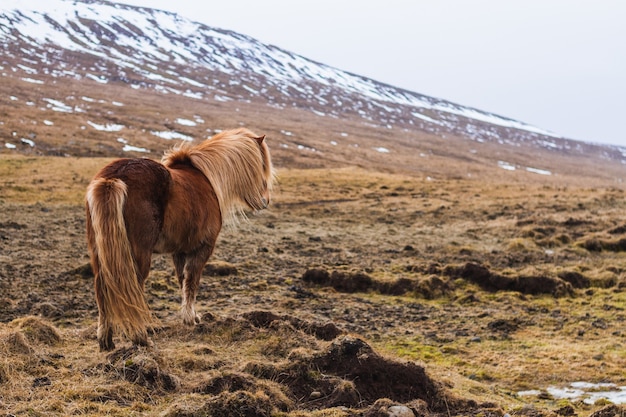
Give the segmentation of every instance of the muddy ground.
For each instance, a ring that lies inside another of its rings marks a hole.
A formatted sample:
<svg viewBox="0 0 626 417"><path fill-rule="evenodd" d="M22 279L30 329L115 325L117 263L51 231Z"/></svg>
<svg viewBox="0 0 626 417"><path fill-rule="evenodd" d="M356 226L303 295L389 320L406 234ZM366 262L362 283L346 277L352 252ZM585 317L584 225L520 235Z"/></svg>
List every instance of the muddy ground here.
<svg viewBox="0 0 626 417"><path fill-rule="evenodd" d="M603 400L591 405L581 399L555 399L546 388L581 381L626 385L626 293L626 229L624 192L617 189L428 180L351 169L343 170L284 170L271 208L222 233L215 254L205 270L197 305L203 321L194 328L183 327L177 314L180 295L168 256L155 255L145 295L161 326L152 333L153 348L136 348L116 337L117 351L100 354L95 338L96 310L84 236L85 219L81 202L59 203L16 198L46 185L32 182L1 197L0 212L0 410L9 415L322 416L575 415L624 416L624 408ZM539 391L527 397L519 391Z"/></svg>

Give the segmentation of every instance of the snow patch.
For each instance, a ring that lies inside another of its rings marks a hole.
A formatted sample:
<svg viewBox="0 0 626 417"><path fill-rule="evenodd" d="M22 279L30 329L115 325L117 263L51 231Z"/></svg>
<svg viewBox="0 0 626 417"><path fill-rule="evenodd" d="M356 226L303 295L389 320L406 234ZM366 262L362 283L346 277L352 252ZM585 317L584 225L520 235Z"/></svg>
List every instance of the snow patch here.
<svg viewBox="0 0 626 417"><path fill-rule="evenodd" d="M153 135L163 139L170 140L178 139L186 141L193 141L193 138L189 136L177 132L167 131L151 131L150 133Z"/></svg>
<svg viewBox="0 0 626 417"><path fill-rule="evenodd" d="M44 81L30 78L21 78L22 80L23 81L34 84L37 84L42 85L46 83Z"/></svg>
<svg viewBox="0 0 626 417"><path fill-rule="evenodd" d="M552 172L547 170L540 169L528 167L526 167L526 171L537 174L542 175L552 175Z"/></svg>
<svg viewBox="0 0 626 417"><path fill-rule="evenodd" d="M95 129L99 131L116 132L121 130L125 127L124 125L112 124L106 124L102 125L89 121L86 122Z"/></svg>
<svg viewBox="0 0 626 417"><path fill-rule="evenodd" d="M179 118L175 122L181 125L193 127L193 126L197 126L197 124L195 121L187 119Z"/></svg>
<svg viewBox="0 0 626 417"><path fill-rule="evenodd" d="M150 151L144 148L137 147L126 144L123 148L122 150L125 152L139 152L146 153L150 152Z"/></svg>
<svg viewBox="0 0 626 417"><path fill-rule="evenodd" d="M510 171L515 171L516 169L516 167L507 162L503 161L498 161L498 166L503 169Z"/></svg>
<svg viewBox="0 0 626 417"><path fill-rule="evenodd" d="M102 84L106 84L108 83L108 79L101 75L99 76L91 74L90 75L89 73L85 75L86 77L95 81Z"/></svg>
<svg viewBox="0 0 626 417"><path fill-rule="evenodd" d="M564 387L551 386L546 389L547 393L556 399L582 400L586 404L594 405L597 400L607 400L615 404L626 404L626 386L618 386L613 383L592 383L580 381L574 382ZM534 396L541 395L543 391L537 390L518 391L519 396Z"/></svg>
<svg viewBox="0 0 626 417"><path fill-rule="evenodd" d="M71 113L73 112L73 108L60 101L48 98L45 98L42 100L48 103L47 107L54 111L59 112Z"/></svg>

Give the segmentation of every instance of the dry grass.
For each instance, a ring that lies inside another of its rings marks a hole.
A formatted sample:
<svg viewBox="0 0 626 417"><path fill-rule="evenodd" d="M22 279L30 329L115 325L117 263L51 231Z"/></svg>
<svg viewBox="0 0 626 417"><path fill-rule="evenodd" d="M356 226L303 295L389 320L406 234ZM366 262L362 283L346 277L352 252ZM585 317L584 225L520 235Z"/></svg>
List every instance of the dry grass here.
<svg viewBox="0 0 626 417"><path fill-rule="evenodd" d="M103 166L111 159L97 158L46 158L19 156L0 155L0 176L1 182L0 201L22 204L81 204L84 200L85 189L99 166Z"/></svg>
<svg viewBox="0 0 626 417"><path fill-rule="evenodd" d="M271 209L222 234L215 254L216 270L229 272L204 277L198 304L206 319L194 330L179 326L177 285L167 258L156 256L146 290L149 301L164 327L153 335L156 349L133 349L122 339L111 356L97 352L94 325L96 314L85 258L82 203L86 182L108 159L8 156L0 157L1 210L0 329L0 409L16 415L220 415L246 408L252 415L345 416L389 406L361 400L366 393L357 380L329 368L321 371L303 364L323 362L336 342L347 335L358 336L389 360L386 370L406 360L419 364L444 389L454 414L463 415L472 407L483 414L519 411L531 403L539 415L549 415L565 403L548 397L519 397L516 392L579 381L625 383L624 319L626 262L618 245L588 246L587 241L616 242L623 236L624 191L607 187L476 180L429 180L419 176L354 169L279 169L279 186ZM469 263L483 266L493 279L529 277L579 277L588 279L565 294L485 290L466 267ZM339 276L339 286L303 281L305 272L314 268ZM344 333L333 341L323 339L321 329L330 322ZM400 278L411 284L406 291L393 295L384 289ZM564 401L584 416L602 407ZM355 288L349 280L361 275L371 278L370 284ZM447 413L432 400L427 415ZM423 404L397 400L393 404L404 403L423 413Z"/></svg>

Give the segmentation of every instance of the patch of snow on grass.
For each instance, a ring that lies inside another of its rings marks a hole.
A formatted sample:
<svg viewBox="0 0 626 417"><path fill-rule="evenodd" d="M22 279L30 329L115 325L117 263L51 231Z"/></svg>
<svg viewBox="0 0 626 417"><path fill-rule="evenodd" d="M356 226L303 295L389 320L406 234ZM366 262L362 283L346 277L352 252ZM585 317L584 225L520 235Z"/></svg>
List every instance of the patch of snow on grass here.
<svg viewBox="0 0 626 417"><path fill-rule="evenodd" d="M195 121L187 119L179 118L176 121L178 124L186 126L196 126L197 124Z"/></svg>
<svg viewBox="0 0 626 417"><path fill-rule="evenodd" d="M516 167L515 166L508 163L509 162L502 161L498 161L498 166L503 169L510 171L515 171L516 169Z"/></svg>
<svg viewBox="0 0 626 417"><path fill-rule="evenodd" d="M204 97L202 93L200 92L194 92L187 90L182 95L189 98L200 99L201 99Z"/></svg>
<svg viewBox="0 0 626 417"><path fill-rule="evenodd" d="M582 399L585 404L593 404L599 400L608 400L615 404L622 404L626 403L626 386L619 387L615 384L611 383L599 383L577 382L573 382L568 387L562 388L552 386L547 388L547 392L556 399Z"/></svg>
<svg viewBox="0 0 626 417"><path fill-rule="evenodd" d="M150 133L153 135L163 139L170 140L179 139L187 141L193 141L193 138L189 136L177 132L167 131L151 131Z"/></svg>
<svg viewBox="0 0 626 417"><path fill-rule="evenodd" d="M70 113L74 112L73 111L72 107L67 105L64 103L60 101L48 98L44 98L43 101L45 101L48 103L47 107L54 111L61 112Z"/></svg>
<svg viewBox="0 0 626 417"><path fill-rule="evenodd" d="M551 171L528 167L527 166L526 171L533 173L535 173L541 175L552 175Z"/></svg>
<svg viewBox="0 0 626 417"><path fill-rule="evenodd" d="M146 153L150 152L150 151L144 148L137 147L126 144L125 144L122 150L125 152L142 152Z"/></svg>
<svg viewBox="0 0 626 417"><path fill-rule="evenodd" d="M412 112L411 115L415 117L430 123L438 125L443 125L443 123L439 121L429 117L417 112Z"/></svg>
<svg viewBox="0 0 626 417"><path fill-rule="evenodd" d="M118 131L122 130L125 126L124 125L112 124L108 124L102 125L94 123L90 121L86 122L95 129L99 131L115 132Z"/></svg>
<svg viewBox="0 0 626 417"><path fill-rule="evenodd" d="M107 79L103 76L98 76L91 74L87 73L89 74L86 74L86 77L91 79L97 82L102 84L106 84L108 83L108 79Z"/></svg>
<svg viewBox="0 0 626 417"><path fill-rule="evenodd" d="M22 78L22 82L23 81L34 84L45 84L44 81L30 78Z"/></svg>

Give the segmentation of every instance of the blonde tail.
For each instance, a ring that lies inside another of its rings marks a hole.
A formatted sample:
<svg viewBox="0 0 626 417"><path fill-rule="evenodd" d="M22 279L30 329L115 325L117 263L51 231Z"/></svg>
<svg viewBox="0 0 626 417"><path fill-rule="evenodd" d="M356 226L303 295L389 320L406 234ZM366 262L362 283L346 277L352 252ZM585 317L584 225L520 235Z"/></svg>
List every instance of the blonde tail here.
<svg viewBox="0 0 626 417"><path fill-rule="evenodd" d="M133 257L123 215L123 210L127 195L127 186L122 180L98 178L92 181L87 190L87 203L93 229L95 246L92 250L98 264L98 271L96 281L100 294L97 294L101 317L106 322L115 326L135 343L147 344L147 329L153 322L138 275L137 267Z"/></svg>

